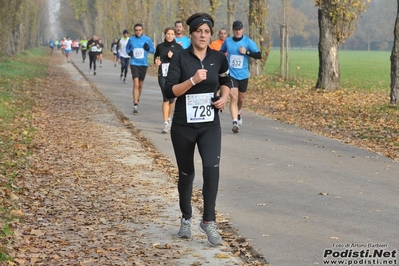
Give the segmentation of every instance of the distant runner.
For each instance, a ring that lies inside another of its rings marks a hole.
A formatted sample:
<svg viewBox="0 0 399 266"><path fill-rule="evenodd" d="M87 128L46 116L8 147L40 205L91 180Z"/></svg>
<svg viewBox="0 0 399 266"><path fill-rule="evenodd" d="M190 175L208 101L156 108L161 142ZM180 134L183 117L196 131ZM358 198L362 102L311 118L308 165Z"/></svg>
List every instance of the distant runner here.
<svg viewBox="0 0 399 266"><path fill-rule="evenodd" d="M118 40L119 39L115 38L113 43L111 45L111 52L113 53L114 57L114 65L116 68L119 59L118 46Z"/></svg>
<svg viewBox="0 0 399 266"><path fill-rule="evenodd" d="M235 21L232 26L234 32L234 36L227 38L221 47L221 51L228 54L227 58L229 62L230 75L235 86L231 89L230 106L230 111L233 122L233 126L232 131L235 133L239 133L240 126L242 125L242 118L241 113L244 101L246 91L247 91L249 75L249 66L248 68L249 57L256 59L261 59L261 54L255 42L243 34L243 23L240 21Z"/></svg>
<svg viewBox="0 0 399 266"><path fill-rule="evenodd" d="M86 37L85 35L81 41L80 39L79 45L80 43L82 57L82 61L84 64L86 57L87 49L88 39L87 41Z"/></svg>
<svg viewBox="0 0 399 266"><path fill-rule="evenodd" d="M126 85L126 80L130 58L130 57L126 52L126 46L129 40L129 32L125 29L123 32L123 36L119 39L118 44L118 52L120 57L121 67L121 72L120 77L121 81L123 77L123 81Z"/></svg>
<svg viewBox="0 0 399 266"><path fill-rule="evenodd" d="M154 56L154 63L159 66L158 71L158 83L161 89L163 100L162 106L163 120L162 133L167 133L172 121L172 117L174 106L175 98L167 99L165 96L164 88L170 62L173 55L176 52L183 49L175 40L175 29L172 27L168 27L164 29L165 38L164 42L157 45L156 50Z"/></svg>
<svg viewBox="0 0 399 266"><path fill-rule="evenodd" d="M179 20L175 22L175 28L176 34L175 38L176 42L182 46L184 50L190 46L191 42L190 38L184 35L184 25L183 27L184 22L180 20Z"/></svg>
<svg viewBox="0 0 399 266"><path fill-rule="evenodd" d="M93 74L96 75L96 68L97 52L99 48L98 41L98 39L96 35L93 35L92 40L91 38L88 42L89 58L89 71L90 75L92 71L92 66L94 71Z"/></svg>
<svg viewBox="0 0 399 266"><path fill-rule="evenodd" d="M97 58L97 63L98 61L100 65L99 65L101 69L102 65L103 53L104 45L101 38L99 38L98 41Z"/></svg>
<svg viewBox="0 0 399 266"><path fill-rule="evenodd" d="M70 61L70 55L72 51L72 39L71 41L70 37L66 37L68 38L64 41L65 51L65 53L66 59L69 64Z"/></svg>
<svg viewBox="0 0 399 266"><path fill-rule="evenodd" d="M133 81L133 113L137 114L139 111L139 102L141 94L143 89L143 85L147 70L148 66L148 52L153 54L155 50L151 39L147 36L143 34L143 25L140 23L136 23L134 27L135 35L131 36L126 46L126 52L130 57L131 55L130 64Z"/></svg>
<svg viewBox="0 0 399 266"><path fill-rule="evenodd" d="M51 50L51 54L53 54L54 46L55 48L55 43L53 39L51 37L49 41L49 46Z"/></svg>

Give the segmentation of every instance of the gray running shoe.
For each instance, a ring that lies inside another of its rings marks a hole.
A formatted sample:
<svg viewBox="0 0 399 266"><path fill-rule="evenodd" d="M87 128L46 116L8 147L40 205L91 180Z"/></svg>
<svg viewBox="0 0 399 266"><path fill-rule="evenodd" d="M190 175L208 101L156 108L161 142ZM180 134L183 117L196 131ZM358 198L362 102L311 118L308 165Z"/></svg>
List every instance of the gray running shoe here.
<svg viewBox="0 0 399 266"><path fill-rule="evenodd" d="M122 80L123 76L123 74L120 75L120 80Z"/></svg>
<svg viewBox="0 0 399 266"><path fill-rule="evenodd" d="M124 84L128 84L127 83L126 79L123 79Z"/></svg>
<svg viewBox="0 0 399 266"><path fill-rule="evenodd" d="M168 117L168 121L169 131L171 129L172 121L172 117L170 117L169 119Z"/></svg>
<svg viewBox="0 0 399 266"><path fill-rule="evenodd" d="M238 119L237 123L240 127L242 125L243 121L241 115L242 114L238 114Z"/></svg>
<svg viewBox="0 0 399 266"><path fill-rule="evenodd" d="M181 224L180 228L178 232L178 237L183 238L190 238L191 236L191 219L187 220L184 218L181 219Z"/></svg>
<svg viewBox="0 0 399 266"><path fill-rule="evenodd" d="M205 223L201 220L200 225L199 223L199 228L202 233L206 234L208 243L213 246L216 246L221 244L222 243L222 239L218 231L218 229L215 222L214 221L210 221L206 223Z"/></svg>
<svg viewBox="0 0 399 266"><path fill-rule="evenodd" d="M168 132L169 125L168 122L164 122L162 128L162 133L164 134Z"/></svg>
<svg viewBox="0 0 399 266"><path fill-rule="evenodd" d="M138 105L134 105L133 112L134 113L139 113L139 109Z"/></svg>
<svg viewBox="0 0 399 266"><path fill-rule="evenodd" d="M96 75L96 71L95 70L93 74Z"/></svg>
<svg viewBox="0 0 399 266"><path fill-rule="evenodd" d="M232 129L233 133L239 133L239 124L238 126L237 122L234 121L233 124L233 128Z"/></svg>

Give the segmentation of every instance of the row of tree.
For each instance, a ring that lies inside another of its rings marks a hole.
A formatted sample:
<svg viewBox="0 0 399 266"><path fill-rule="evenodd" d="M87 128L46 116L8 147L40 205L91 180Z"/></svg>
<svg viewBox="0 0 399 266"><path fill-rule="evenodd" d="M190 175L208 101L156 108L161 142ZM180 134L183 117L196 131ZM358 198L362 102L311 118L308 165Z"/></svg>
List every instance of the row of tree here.
<svg viewBox="0 0 399 266"><path fill-rule="evenodd" d="M164 26L173 24L174 20L187 18L192 12L201 11L207 11L216 17L216 26L230 29L231 22L236 18L247 22L251 2L252 4L256 1L244 1L232 0L224 1L216 0L144 1L109 1L71 0L70 5L72 5L74 14L70 14L70 8L67 1L63 1L63 16L61 21L70 21L71 17L75 16L84 21L85 25L81 22L70 26L66 25L66 35L80 35L87 31L91 32L94 18L85 16L89 11L97 19L105 19L107 12L103 11L106 7L115 14L106 18L113 21L112 25L113 29L107 28L107 30L119 35L122 27L131 27L132 21L140 20L148 27L147 34L152 35L157 34L156 39L159 40ZM390 50L393 42L393 25L396 15L395 1L379 0L372 0L368 5L367 9L358 19L356 30L342 45L341 49L382 50ZM287 0L285 10L287 17L286 24L288 28L290 46L297 48L317 47L319 38L319 31L315 1ZM283 9L282 0L269 0L260 3L262 8L267 12L266 22L271 41L271 46L280 47L280 29L283 22ZM131 22L124 19L131 13ZM138 9L142 11L139 15L134 11ZM98 9L97 15L93 11Z"/></svg>
<svg viewBox="0 0 399 266"><path fill-rule="evenodd" d="M217 28L223 27L230 29L233 20L238 19L242 20L246 26L248 35L257 43L261 50L263 56L262 60L251 60L251 73L257 75L262 74L272 42L272 38L267 26L270 22L271 3L275 4L277 0L251 0L247 1L229 0L225 1L215 0L172 0L168 1L154 0L34 0L27 1L20 0L0 1L0 18L1 26L0 37L5 47L0 49L0 54L12 54L16 52L39 44L42 37L48 40L51 27L55 22L50 20L50 13L56 11L49 8L50 1L58 2L60 7L56 23L63 29L59 31L60 37L67 35L74 38L96 34L102 37L107 48L114 38L120 36L123 29L132 30L135 23L142 22L148 35L154 34L154 42L162 41L162 36L155 35L168 25L172 25L175 20L184 19L194 12L209 12L214 16ZM335 90L340 88L340 74L338 58L338 50L354 31L360 16L369 5L379 4L384 6L387 0L373 0L375 4L370 4L370 0L314 0L314 12L317 12L319 63L319 73L316 88L327 90ZM398 94L395 81L399 76L399 70L395 69L398 48L396 30L392 53L392 84L391 102L396 103ZM280 3L292 3L291 10L284 6L283 10L289 10L293 13L312 1L280 0ZM295 16L291 14L288 19L287 28L297 26L305 20L298 11ZM301 31L290 29L289 32L295 32L290 36L297 36ZM369 30L369 43L369 47L374 35ZM371 17L369 24L378 23ZM276 20L277 24L281 25L281 21Z"/></svg>
<svg viewBox="0 0 399 266"><path fill-rule="evenodd" d="M379 0L372 0L359 18L355 30L347 40L342 45L341 49L362 50L390 50L393 42L393 26L396 16L396 5L395 1ZM290 36L289 41L291 47L300 48L317 47L319 38L319 32L317 8L314 1L292 0L286 0L286 12L288 31ZM269 5L268 28L273 42L273 46L280 46L280 28L283 23L283 8L281 0L269 0Z"/></svg>
<svg viewBox="0 0 399 266"><path fill-rule="evenodd" d="M12 55L19 51L38 46L40 44L47 26L48 16L47 0L31 0L27 1L23 0L14 0L12 1L0 0L0 59L5 55Z"/></svg>

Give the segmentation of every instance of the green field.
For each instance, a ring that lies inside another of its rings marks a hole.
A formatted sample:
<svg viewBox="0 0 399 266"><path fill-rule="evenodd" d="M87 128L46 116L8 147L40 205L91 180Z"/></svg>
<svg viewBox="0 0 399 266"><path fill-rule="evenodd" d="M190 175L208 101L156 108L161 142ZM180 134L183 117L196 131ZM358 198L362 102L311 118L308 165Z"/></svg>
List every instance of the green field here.
<svg viewBox="0 0 399 266"><path fill-rule="evenodd" d="M367 89L390 90L390 52L384 51L351 51L343 50L339 52L339 59L341 75L341 87L355 89ZM318 50L289 50L290 79L299 80L314 80L316 83L318 72ZM280 50L272 50L266 64L265 75L278 75L280 70Z"/></svg>

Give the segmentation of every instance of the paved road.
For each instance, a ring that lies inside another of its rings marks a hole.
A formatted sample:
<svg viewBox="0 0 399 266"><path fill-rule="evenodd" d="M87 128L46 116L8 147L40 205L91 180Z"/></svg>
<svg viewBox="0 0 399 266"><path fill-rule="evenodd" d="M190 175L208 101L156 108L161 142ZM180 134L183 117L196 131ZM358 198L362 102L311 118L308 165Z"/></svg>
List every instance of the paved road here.
<svg viewBox="0 0 399 266"><path fill-rule="evenodd" d="M352 249L352 255L363 250L369 250L369 253L359 253L358 259L363 259L361 254L366 254L368 260L375 259L370 256L375 248L389 252L384 260L396 259L396 254L391 252L399 248L399 206L398 202L399 182L399 164L388 158L288 125L245 111L243 115L244 124L239 134L232 134L229 111L224 111L221 117L223 135L220 190L217 203L217 211L230 219L240 235L251 240L250 244L274 266L290 266L327 265L326 260L334 257L345 259L347 263L350 257L343 258L342 252ZM110 61L104 61L102 68L98 69L96 76L89 75L88 63L83 64L78 55L72 55L74 63L120 111L124 113L154 144L163 153L175 162L169 134L160 134L162 124L161 107L161 94L155 77L147 76L140 102L140 114L132 115L132 82L129 74L129 84L123 84L119 79L120 67L115 67ZM202 187L200 158L196 156L197 173L196 186ZM337 251L325 259L323 255L330 250ZM375 261L367 264L356 265L378 265Z"/></svg>

